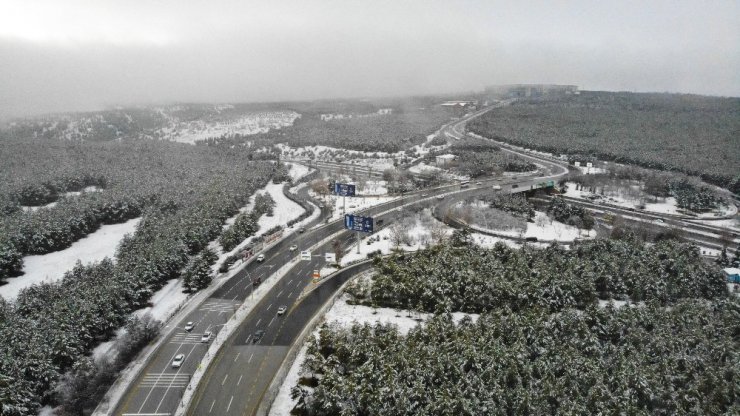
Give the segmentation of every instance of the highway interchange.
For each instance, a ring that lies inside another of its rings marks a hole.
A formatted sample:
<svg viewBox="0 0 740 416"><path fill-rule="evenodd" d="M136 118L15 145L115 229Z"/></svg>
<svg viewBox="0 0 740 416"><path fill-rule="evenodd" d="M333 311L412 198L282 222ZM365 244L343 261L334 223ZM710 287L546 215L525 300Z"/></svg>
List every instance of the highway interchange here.
<svg viewBox="0 0 740 416"><path fill-rule="evenodd" d="M163 416L175 413L180 406L182 396L186 388L197 388L195 398L186 413L196 415L251 415L256 413L270 384L296 338L320 308L344 282L358 271L342 273L301 298L301 293L312 284L311 272L324 266L324 252L332 252L331 242L338 239L345 248L354 242L354 235L344 230L342 221L326 222L329 212L323 209L321 216L307 227L305 233L293 233L264 251L264 262L251 261L178 322L169 322L176 327L163 335L167 338L148 358L148 363L128 388L115 410L115 415L138 416ZM452 194L458 199L490 191L492 184L501 184L503 192L523 191L544 180L564 175L569 171L560 163L529 155L520 155L534 160L540 168L539 176L531 175L508 178L502 181L482 180L480 185L466 190L454 185L407 193L405 198L368 208L360 215L369 215L388 223L401 214L397 208L421 203L438 202L437 196ZM223 345L199 386L189 386L191 376L206 354L209 345L200 341L205 330L217 333L243 302L253 295L255 279L264 281L286 264L293 264L289 271L277 280L269 291L264 293L233 335ZM464 123L482 112L444 127L444 135L461 137ZM310 261L299 261L297 252L315 246ZM186 354L181 368L172 368L171 363L177 354ZM182 329L190 321L196 324L190 333ZM279 306L287 306L287 313L277 316ZM254 335L257 330L265 331L261 339L255 340ZM287 248L295 243L299 250L291 251ZM613 208L598 206L606 211ZM511 184L519 185L513 190Z"/></svg>

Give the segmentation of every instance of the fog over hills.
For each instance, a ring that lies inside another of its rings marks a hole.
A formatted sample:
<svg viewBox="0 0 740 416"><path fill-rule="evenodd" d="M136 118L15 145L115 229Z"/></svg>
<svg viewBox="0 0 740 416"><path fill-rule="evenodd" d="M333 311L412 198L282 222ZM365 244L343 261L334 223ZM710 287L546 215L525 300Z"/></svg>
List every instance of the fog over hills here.
<svg viewBox="0 0 740 416"><path fill-rule="evenodd" d="M489 84L540 82L576 84L585 89L683 92L716 95L740 96L740 30L736 19L740 12L738 2L622 2L605 4L583 1L561 3L539 2L471 1L352 2L314 1L254 2L232 1L200 2L95 2L80 0L27 2L10 0L0 3L0 118L54 111L93 110L113 105L154 104L177 102L242 102L418 94L478 90Z"/></svg>

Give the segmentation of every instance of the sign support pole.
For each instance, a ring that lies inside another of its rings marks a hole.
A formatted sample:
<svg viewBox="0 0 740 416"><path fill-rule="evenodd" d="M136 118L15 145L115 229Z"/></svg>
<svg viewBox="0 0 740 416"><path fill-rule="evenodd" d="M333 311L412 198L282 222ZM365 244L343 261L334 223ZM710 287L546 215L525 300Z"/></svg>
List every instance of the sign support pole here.
<svg viewBox="0 0 740 416"><path fill-rule="evenodd" d="M360 254L360 233L358 232L356 232L357 246L357 254Z"/></svg>

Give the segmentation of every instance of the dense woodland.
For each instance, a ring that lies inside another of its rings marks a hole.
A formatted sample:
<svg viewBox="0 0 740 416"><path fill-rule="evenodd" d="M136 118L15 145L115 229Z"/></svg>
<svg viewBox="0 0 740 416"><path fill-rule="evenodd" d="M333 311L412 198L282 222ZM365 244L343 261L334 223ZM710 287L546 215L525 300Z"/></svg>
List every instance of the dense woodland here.
<svg viewBox="0 0 740 416"><path fill-rule="evenodd" d="M301 379L291 394L299 401L293 414L316 415L345 414L390 415L443 414L457 415L502 414L733 414L739 411L737 384L740 368L737 352L737 321L740 317L740 301L728 297L720 269L702 259L694 246L666 241L650 247L635 239L595 241L579 244L569 252L556 247L511 249L500 243L490 250L470 246L462 232L449 243L414 254L398 254L377 263L377 276L369 283L357 282L348 290L360 303L436 313L434 318L403 337L394 325L355 325L349 328L322 326L318 337L310 339ZM598 306L597 299L629 299L639 304L617 308ZM481 314L477 321L466 318L454 324L450 311Z"/></svg>
<svg viewBox="0 0 740 416"><path fill-rule="evenodd" d="M518 156L501 151L499 147L489 141L480 139L466 138L466 139L456 142L443 152L454 154L456 157L451 166L460 173L471 178L475 178L488 175L497 174L504 172L524 172L537 170L535 165Z"/></svg>
<svg viewBox="0 0 740 416"><path fill-rule="evenodd" d="M391 114L370 114L366 116L324 121L320 119L319 114L312 113L302 114L301 118L296 120L293 125L253 136L258 140L264 140L274 142L283 142L294 147L317 145L371 152L397 152L424 142L427 136L435 131L450 118L449 114L438 108L433 107L426 109L411 109L404 111L397 109Z"/></svg>
<svg viewBox="0 0 740 416"><path fill-rule="evenodd" d="M699 176L706 181L740 193L740 173L737 168L737 162L740 158L740 147L737 142L740 129L740 99L670 94L643 94L582 91L580 95L547 99L517 101L511 105L495 109L467 124L468 130L490 138L557 154L576 154L663 170L671 170Z"/></svg>
<svg viewBox="0 0 740 416"><path fill-rule="evenodd" d="M21 273L20 255L60 250L103 224L141 216L136 233L125 237L118 248L115 261L77 267L58 282L32 286L21 292L14 303L0 303L0 375L0 403L3 415L32 415L42 404L58 402L56 384L67 371L78 368L97 344L110 338L127 320L132 311L147 306L151 295L168 280L184 276L193 291L208 284L214 255L204 247L219 237L226 219L236 214L254 193L283 169L277 169L274 160L259 160L273 155L252 152L248 147L194 146L176 143L149 141L83 142L6 139L0 147L1 175L0 199L7 208L0 221L0 259L4 276ZM30 188L44 188L57 197L55 206L38 208L34 213L19 209L25 190ZM94 178L98 191L64 195L88 184L84 178Z"/></svg>

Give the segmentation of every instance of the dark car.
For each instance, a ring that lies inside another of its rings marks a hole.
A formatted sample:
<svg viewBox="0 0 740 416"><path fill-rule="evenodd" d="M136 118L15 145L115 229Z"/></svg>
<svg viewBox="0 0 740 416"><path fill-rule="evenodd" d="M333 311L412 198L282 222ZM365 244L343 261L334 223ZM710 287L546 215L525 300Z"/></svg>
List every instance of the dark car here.
<svg viewBox="0 0 740 416"><path fill-rule="evenodd" d="M299 231L299 233L304 233L306 231L305 228L300 228Z"/></svg>
<svg viewBox="0 0 740 416"><path fill-rule="evenodd" d="M536 242L538 241L537 237L527 237L526 236L525 241L530 242Z"/></svg>
<svg viewBox="0 0 740 416"><path fill-rule="evenodd" d="M511 188L518 188L519 185L517 184L513 184L512 183Z"/></svg>
<svg viewBox="0 0 740 416"><path fill-rule="evenodd" d="M258 284L261 284L261 277L257 277L253 282L253 284L255 287L260 285Z"/></svg>
<svg viewBox="0 0 740 416"><path fill-rule="evenodd" d="M265 330L257 330L253 335L252 342L255 343L259 342L264 335Z"/></svg>

